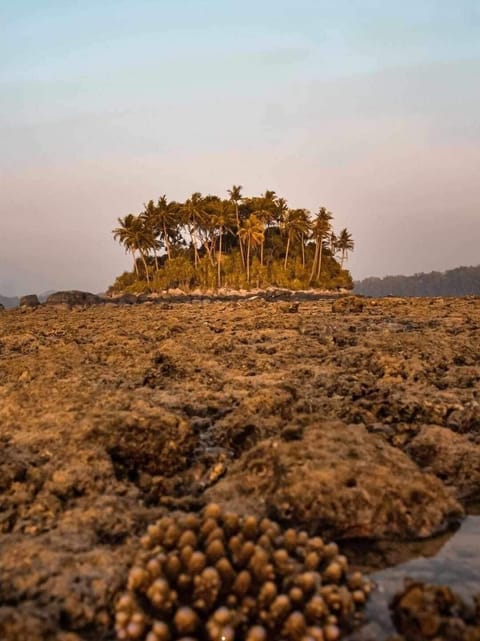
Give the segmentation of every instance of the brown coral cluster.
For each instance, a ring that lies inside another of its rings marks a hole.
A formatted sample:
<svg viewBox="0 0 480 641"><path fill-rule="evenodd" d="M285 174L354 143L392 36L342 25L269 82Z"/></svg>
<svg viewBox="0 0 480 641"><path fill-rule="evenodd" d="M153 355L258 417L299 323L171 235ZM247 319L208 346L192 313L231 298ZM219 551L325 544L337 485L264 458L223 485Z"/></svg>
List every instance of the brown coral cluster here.
<svg viewBox="0 0 480 641"><path fill-rule="evenodd" d="M134 639L153 641L195 640L200 641L281 641L337 641L342 629L351 625L359 616L359 610L368 596L370 585L359 572L349 573L347 560L339 551L335 543L325 543L319 536L309 537L306 532L293 529L284 530L272 520L224 512L219 505L211 503L199 514L186 514L176 517L165 517L149 527L147 533L141 540L142 548L129 574L127 591L118 600L116 612L116 631L118 640Z"/></svg>
<svg viewBox="0 0 480 641"><path fill-rule="evenodd" d="M394 623L401 636L394 637L389 641L480 641L480 593L475 598L472 604L466 603L447 586L432 585L406 579L404 590L395 596L390 606Z"/></svg>

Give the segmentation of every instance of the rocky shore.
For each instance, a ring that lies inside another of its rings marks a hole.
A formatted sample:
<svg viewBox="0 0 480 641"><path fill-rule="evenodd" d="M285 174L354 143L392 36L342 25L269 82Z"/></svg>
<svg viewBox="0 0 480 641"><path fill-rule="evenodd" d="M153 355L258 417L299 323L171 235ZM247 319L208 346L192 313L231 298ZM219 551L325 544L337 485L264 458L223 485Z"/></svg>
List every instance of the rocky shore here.
<svg viewBox="0 0 480 641"><path fill-rule="evenodd" d="M32 299L20 309L0 310L0 639L80 641L114 639L115 607L148 526L166 515L200 511L208 502L260 520L265 518L338 543L340 549L427 538L453 527L480 498L480 299L371 299L274 290L233 297L229 292L219 297L174 293L169 297L139 297L114 301L67 292L39 305Z"/></svg>

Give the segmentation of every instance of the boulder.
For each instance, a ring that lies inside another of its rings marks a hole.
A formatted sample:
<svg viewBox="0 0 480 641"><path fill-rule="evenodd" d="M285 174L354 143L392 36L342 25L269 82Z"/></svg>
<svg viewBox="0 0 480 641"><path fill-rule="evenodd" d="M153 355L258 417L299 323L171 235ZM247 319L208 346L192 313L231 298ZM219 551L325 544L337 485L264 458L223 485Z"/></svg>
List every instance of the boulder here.
<svg viewBox="0 0 480 641"><path fill-rule="evenodd" d="M20 307L29 307L34 308L40 305L40 302L36 294L32 294L30 295L26 295L21 297L20 302Z"/></svg>
<svg viewBox="0 0 480 641"><path fill-rule="evenodd" d="M72 306L77 305L85 306L98 304L102 302L102 299L98 296L92 293L74 290L70 290L66 291L62 291L56 292L47 297L46 303L56 305L64 304Z"/></svg>
<svg viewBox="0 0 480 641"><path fill-rule="evenodd" d="M137 304L138 300L137 296L135 294L129 293L125 293L117 297L111 299L111 303L112 302L122 305L133 305Z"/></svg>
<svg viewBox="0 0 480 641"><path fill-rule="evenodd" d="M480 497L480 445L473 443L465 434L458 434L447 428L434 425L425 425L411 442L407 448L407 452L419 466L443 480L446 484L454 486L457 497L466 501L477 501Z"/></svg>
<svg viewBox="0 0 480 641"><path fill-rule="evenodd" d="M322 531L332 537L380 539L385 538L422 538L431 536L458 519L463 513L462 508L437 477L422 471L400 450L391 446L380 437L369 433L364 426L347 425L339 422L324 422L309 426L299 438L286 440L275 438L264 439L240 457L217 484L207 491L207 498L240 511L254 512L260 517L267 516L296 527L304 527L308 532Z"/></svg>
<svg viewBox="0 0 480 641"><path fill-rule="evenodd" d="M364 302L362 298L358 296L344 296L339 298L332 303L332 312L339 313L358 313L363 312L364 308Z"/></svg>

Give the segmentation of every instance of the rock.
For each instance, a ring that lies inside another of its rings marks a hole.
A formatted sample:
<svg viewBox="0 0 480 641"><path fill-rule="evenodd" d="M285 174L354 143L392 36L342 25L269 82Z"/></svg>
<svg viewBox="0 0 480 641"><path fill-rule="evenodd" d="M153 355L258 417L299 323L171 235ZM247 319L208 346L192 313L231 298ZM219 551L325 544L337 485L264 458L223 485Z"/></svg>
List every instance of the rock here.
<svg viewBox="0 0 480 641"><path fill-rule="evenodd" d="M183 296L187 296L186 292L183 290L179 288L170 288L167 293L169 297L170 296L175 297Z"/></svg>
<svg viewBox="0 0 480 641"><path fill-rule="evenodd" d="M358 296L347 296L336 299L332 304L332 312L339 313L358 313L363 312L364 308L364 302L362 298Z"/></svg>
<svg viewBox="0 0 480 641"><path fill-rule="evenodd" d="M21 297L19 306L22 307L29 307L34 308L40 305L40 302L37 296L38 295L33 294L31 295L26 295Z"/></svg>
<svg viewBox="0 0 480 641"><path fill-rule="evenodd" d="M423 427L417 436L412 440L407 449L410 456L423 468L454 486L457 496L463 500L477 500L480 496L480 445L473 444L467 436L456 433L447 428L432 425Z"/></svg>
<svg viewBox="0 0 480 641"><path fill-rule="evenodd" d="M92 293L73 290L68 291L62 291L56 292L47 297L46 303L52 305L58 305L65 304L71 306L77 305L88 306L98 304L102 302L102 298Z"/></svg>
<svg viewBox="0 0 480 641"><path fill-rule="evenodd" d="M254 447L233 464L223 479L206 493L209 499L227 505L235 506L235 510L254 511L259 516L268 516L284 523L295 524L312 532L321 526L323 531L334 538L419 538L431 536L462 516L463 510L439 480L432 475L420 472L414 463L401 451L387 444L381 437L368 433L363 426L350 426L338 423L318 423L306 428L302 439L282 442L276 439L266 439Z"/></svg>
<svg viewBox="0 0 480 641"><path fill-rule="evenodd" d="M390 606L393 620L397 629L402 636L394 638L398 641L424 641L432 639L436 641L480 641L480 610L478 603L475 609L466 605L461 598L454 594L449 587L426 584L406 579L404 590L395 595Z"/></svg>
<svg viewBox="0 0 480 641"><path fill-rule="evenodd" d="M189 423L160 408L150 420L138 417L133 414L125 420L119 420L113 431L111 426L101 435L100 439L110 456L118 476L138 475L140 473L147 473L152 475L165 474L169 476L186 469L190 463L190 459L196 444L195 435Z"/></svg>
<svg viewBox="0 0 480 641"><path fill-rule="evenodd" d="M138 300L137 296L134 294L129 293L125 293L117 297L113 298L112 297L111 301L120 305L133 305L137 304Z"/></svg>
<svg viewBox="0 0 480 641"><path fill-rule="evenodd" d="M5 306L1 303L0 304L0 311L1 311L5 310Z"/></svg>

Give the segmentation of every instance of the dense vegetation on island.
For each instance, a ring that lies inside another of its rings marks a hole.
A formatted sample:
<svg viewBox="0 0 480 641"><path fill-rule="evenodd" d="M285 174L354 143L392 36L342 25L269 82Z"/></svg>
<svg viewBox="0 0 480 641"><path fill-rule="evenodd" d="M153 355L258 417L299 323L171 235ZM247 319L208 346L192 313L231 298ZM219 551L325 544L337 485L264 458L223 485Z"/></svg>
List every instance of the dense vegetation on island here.
<svg viewBox="0 0 480 641"><path fill-rule="evenodd" d="M480 295L480 266L460 267L443 272L434 271L429 273L420 273L410 276L387 276L383 278L371 277L355 283L355 293L371 296L451 296Z"/></svg>
<svg viewBox="0 0 480 641"><path fill-rule="evenodd" d="M336 236L332 227L333 214L322 206L314 216L306 208L290 208L285 200L269 189L259 196L242 196L242 187L234 185L228 192L228 198L195 193L184 202L169 201L164 194L156 203L151 199L140 214L130 214L118 219L118 225L112 233L132 257L133 269L118 277L110 291L160 290L175 287L190 290L196 288L238 288L277 286L298 289L313 287L329 289L354 287L350 274L344 267L349 252L354 249L354 242L349 231L345 227Z"/></svg>

